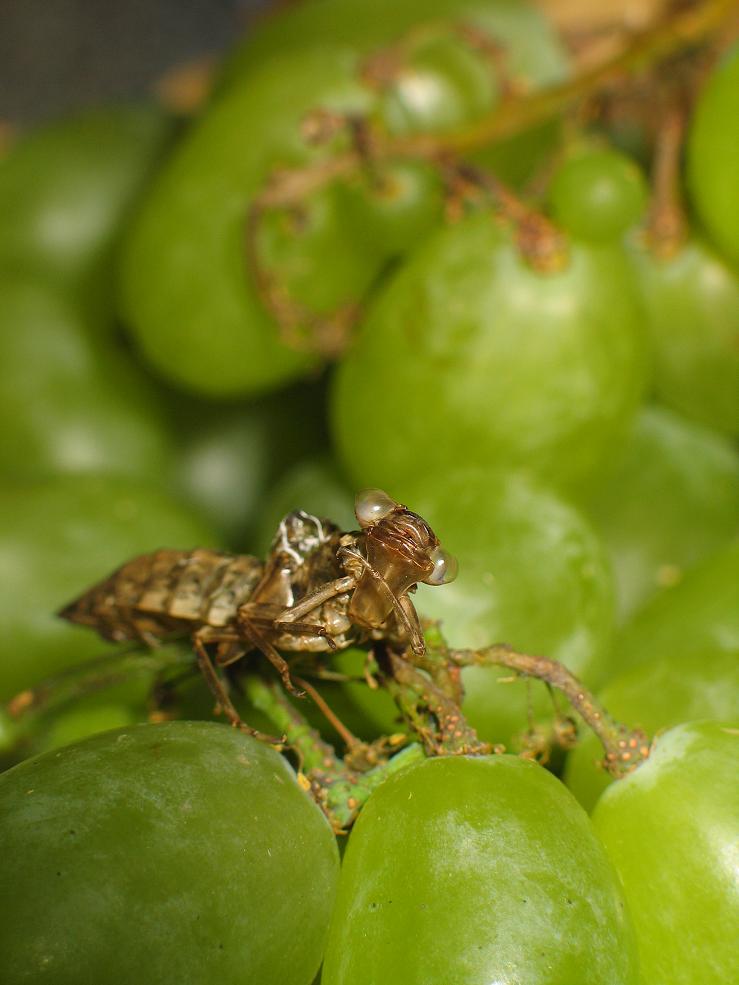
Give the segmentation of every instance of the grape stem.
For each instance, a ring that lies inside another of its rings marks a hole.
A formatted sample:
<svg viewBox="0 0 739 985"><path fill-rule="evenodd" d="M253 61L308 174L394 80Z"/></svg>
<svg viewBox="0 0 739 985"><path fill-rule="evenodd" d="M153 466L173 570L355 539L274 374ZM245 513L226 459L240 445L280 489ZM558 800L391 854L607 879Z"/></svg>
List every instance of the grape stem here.
<svg viewBox="0 0 739 985"><path fill-rule="evenodd" d="M481 666L503 666L527 677L542 680L564 694L571 704L600 740L605 751L604 766L611 775L618 778L630 772L648 757L650 749L649 739L643 731L629 728L614 719L601 704L564 665L552 659L521 653L505 644L496 644L477 650L448 650L449 661L458 667Z"/></svg>
<svg viewBox="0 0 739 985"><path fill-rule="evenodd" d="M349 149L329 155L304 167L279 169L269 175L262 190L251 201L245 223L245 256L252 283L264 307L272 315L284 344L293 349L331 360L341 357L363 310L359 303L348 302L329 312L314 312L294 299L285 285L267 267L259 254L260 229L265 216L272 209L295 210L296 215L308 197L335 180L360 171L379 182L379 164L389 159L424 159L437 166L441 173L464 180L463 165L458 157L517 134L549 119L573 102L584 99L630 71L643 68L697 42L714 32L734 10L733 0L709 0L673 14L635 37L628 47L567 82L531 94L515 95L502 86L507 95L499 105L472 125L441 135L422 134L397 139L371 129L366 120L317 109L303 121L303 135L310 144L325 144L344 131ZM567 258L562 238L542 216L516 202L495 177L476 171L475 183L490 193L503 214L513 219L520 253L539 273L560 270ZM368 81L397 62L404 44L380 51L365 63L364 77ZM500 82L506 78L500 50L485 51ZM475 32L466 39L479 47L482 43ZM677 213L662 211L663 217L671 218Z"/></svg>
<svg viewBox="0 0 739 985"><path fill-rule="evenodd" d="M628 47L577 76L558 85L504 101L472 125L441 135L418 135L407 138L391 138L378 134L373 137L372 152L375 160L397 158L422 158L437 160L478 150L498 140L512 137L557 115L563 108L603 88L627 73L644 68L704 39L720 28L736 9L734 0L706 0L706 2L681 10L633 37ZM294 205L330 182L353 171L362 165L357 149L353 146L349 151L329 157L303 168L284 169L274 173L254 203L257 209Z"/></svg>
<svg viewBox="0 0 739 985"><path fill-rule="evenodd" d="M407 740L405 735L383 737L373 743L364 743L349 734L351 744L344 759L337 756L335 751L307 721L275 681L268 682L256 675L249 675L243 682L244 690L251 703L267 717L285 737L286 744L298 759L298 783L321 807L337 833L345 833L374 789L390 774L425 757L423 748L415 743L395 752Z"/></svg>
<svg viewBox="0 0 739 985"><path fill-rule="evenodd" d="M659 259L669 259L677 253L687 238L687 228L680 183L680 169L686 124L686 114L683 108L675 103L668 107L660 123L656 136L653 170L653 200L646 232L647 244Z"/></svg>
<svg viewBox="0 0 739 985"><path fill-rule="evenodd" d="M359 304L347 303L328 313L314 312L294 300L278 278L269 271L261 259L258 245L260 228L265 212L270 206L265 203L265 193L252 200L248 211L244 239L244 245L247 262L257 292L265 308L273 315L283 342L295 350L320 355L328 359L335 359L342 353L353 326L358 321L361 311ZM288 205L296 209L304 196L298 194Z"/></svg>
<svg viewBox="0 0 739 985"><path fill-rule="evenodd" d="M473 187L478 187L490 196L498 214L513 225L518 252L538 273L551 273L563 269L568 259L566 239L548 217L530 207L503 182L489 171L463 161L457 161L447 165L448 181L453 187L454 181L460 179Z"/></svg>
<svg viewBox="0 0 739 985"><path fill-rule="evenodd" d="M422 153L424 145L432 155L441 152L464 153L479 149L496 140L513 136L556 115L566 106L606 86L626 73L643 68L701 40L715 31L731 16L736 14L735 0L707 0L666 17L647 30L633 36L630 44L622 51L566 82L502 104L474 124L440 138L415 138L405 142L407 148L415 147L414 153Z"/></svg>

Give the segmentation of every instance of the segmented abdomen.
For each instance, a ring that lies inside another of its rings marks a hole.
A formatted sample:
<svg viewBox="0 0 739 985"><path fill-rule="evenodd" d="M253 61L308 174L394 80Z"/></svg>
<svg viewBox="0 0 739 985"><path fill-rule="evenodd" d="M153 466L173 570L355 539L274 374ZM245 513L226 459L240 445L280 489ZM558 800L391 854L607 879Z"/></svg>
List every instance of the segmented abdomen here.
<svg viewBox="0 0 739 985"><path fill-rule="evenodd" d="M190 632L202 625L221 627L228 625L235 617L238 607L250 597L263 572L263 565L253 556L228 554L204 547L188 551L162 549L130 560L60 611L60 616L74 623L92 627L106 639L117 640L143 639L147 641Z"/></svg>

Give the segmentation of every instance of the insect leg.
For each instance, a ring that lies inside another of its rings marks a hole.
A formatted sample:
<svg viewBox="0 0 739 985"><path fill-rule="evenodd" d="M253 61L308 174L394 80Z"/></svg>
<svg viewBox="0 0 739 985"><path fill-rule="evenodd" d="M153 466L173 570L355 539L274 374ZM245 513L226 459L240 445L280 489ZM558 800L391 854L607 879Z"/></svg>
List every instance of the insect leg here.
<svg viewBox="0 0 739 985"><path fill-rule="evenodd" d="M199 666L207 683L219 706L232 725L262 741L274 745L280 745L285 740L269 736L252 728L242 720L228 695L224 685L215 668L207 651L203 637L198 633L194 633L192 640L197 657Z"/></svg>
<svg viewBox="0 0 739 985"><path fill-rule="evenodd" d="M282 617L282 613L290 610L281 610L276 617L258 615L259 606L249 607L247 618L252 625L264 631L271 632L282 632L297 636L306 636L319 637L325 640L329 650L335 651L339 648L334 638L325 626L305 622L287 622Z"/></svg>
<svg viewBox="0 0 739 985"><path fill-rule="evenodd" d="M275 619L275 623L281 627L285 625L298 622L302 616L306 615L330 599L349 591L356 586L356 578L352 575L347 575L326 584L306 596L294 606L287 608Z"/></svg>
<svg viewBox="0 0 739 985"><path fill-rule="evenodd" d="M290 676L290 669L286 660L251 621L248 616L240 613L236 620L239 628L253 646L262 652L273 665L280 675L286 689L295 696L301 698L305 697L304 692L295 687Z"/></svg>
<svg viewBox="0 0 739 985"><path fill-rule="evenodd" d="M397 599L397 611L401 620L409 634L411 647L415 653L422 656L426 651L426 647L417 612L413 603L406 594Z"/></svg>

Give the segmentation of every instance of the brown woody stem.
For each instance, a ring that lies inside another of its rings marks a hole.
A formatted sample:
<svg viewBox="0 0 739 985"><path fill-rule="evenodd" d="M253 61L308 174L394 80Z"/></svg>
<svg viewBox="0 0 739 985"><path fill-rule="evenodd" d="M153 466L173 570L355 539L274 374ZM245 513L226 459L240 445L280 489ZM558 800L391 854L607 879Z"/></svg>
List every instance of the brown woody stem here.
<svg viewBox="0 0 739 985"><path fill-rule="evenodd" d="M648 244L658 257L669 259L679 250L686 237L686 222L680 185L680 170L686 121L686 111L675 101L666 110L656 135L653 169L653 201L650 213L647 232Z"/></svg>
<svg viewBox="0 0 739 985"><path fill-rule="evenodd" d="M603 706L564 665L548 658L520 653L505 644L496 644L479 650L449 650L449 659L458 666L501 666L511 669L524 676L544 681L564 694L572 706L600 739L605 751L605 768L615 777L623 776L649 756L649 739L641 730L630 729L612 718Z"/></svg>

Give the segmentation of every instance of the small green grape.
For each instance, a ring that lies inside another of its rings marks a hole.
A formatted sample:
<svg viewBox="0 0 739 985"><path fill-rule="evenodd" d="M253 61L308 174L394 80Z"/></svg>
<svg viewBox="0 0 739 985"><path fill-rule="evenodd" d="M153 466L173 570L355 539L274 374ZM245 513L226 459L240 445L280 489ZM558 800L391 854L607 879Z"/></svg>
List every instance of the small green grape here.
<svg viewBox="0 0 739 985"><path fill-rule="evenodd" d="M471 121L490 110L497 101L497 84L491 67L482 54L474 49L466 39L442 28L416 43L400 56L400 63L391 79L383 85L377 113L389 132L397 136L421 132L442 132Z"/></svg>
<svg viewBox="0 0 739 985"><path fill-rule="evenodd" d="M643 213L647 202L647 186L639 167L625 155L612 149L590 149L574 153L557 170L550 189L550 204L554 218L575 237L595 242L603 242L616 239L639 220Z"/></svg>
<svg viewBox="0 0 739 985"><path fill-rule="evenodd" d="M441 220L443 208L443 184L436 169L423 161L395 161L383 166L377 173L368 174L360 173L341 187L346 222L354 230L354 235L377 251L389 256L405 253L433 229Z"/></svg>

